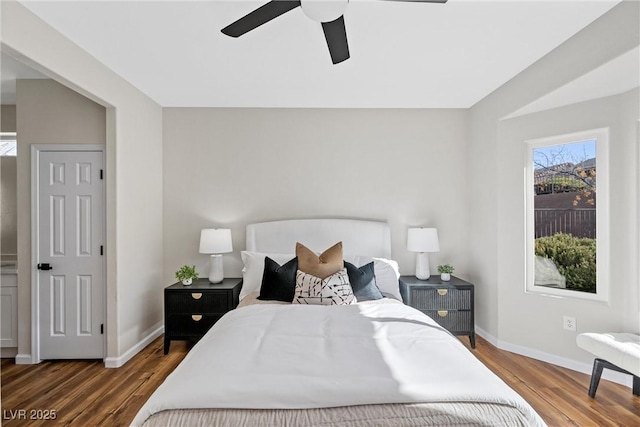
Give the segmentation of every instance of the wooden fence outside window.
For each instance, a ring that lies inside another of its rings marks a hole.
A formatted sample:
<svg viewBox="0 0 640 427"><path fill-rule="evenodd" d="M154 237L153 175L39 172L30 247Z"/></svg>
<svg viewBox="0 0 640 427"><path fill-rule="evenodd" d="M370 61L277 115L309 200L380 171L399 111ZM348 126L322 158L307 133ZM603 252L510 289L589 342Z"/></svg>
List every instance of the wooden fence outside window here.
<svg viewBox="0 0 640 427"><path fill-rule="evenodd" d="M578 208L568 209L546 208L538 208L534 209L535 227L535 238L551 236L558 233L564 233L572 235L579 238L596 238L596 208Z"/></svg>

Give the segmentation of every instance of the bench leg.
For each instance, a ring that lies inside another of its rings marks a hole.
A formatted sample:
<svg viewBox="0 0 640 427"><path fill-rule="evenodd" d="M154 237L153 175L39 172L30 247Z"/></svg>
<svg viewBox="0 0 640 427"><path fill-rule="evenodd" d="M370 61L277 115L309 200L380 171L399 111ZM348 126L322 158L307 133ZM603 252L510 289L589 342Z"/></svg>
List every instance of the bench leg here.
<svg viewBox="0 0 640 427"><path fill-rule="evenodd" d="M589 396L593 398L595 397L596 391L604 368L610 369L619 372L633 376L633 385L632 387L633 395L640 396L640 377L636 376L625 370L616 366L605 360L596 358L594 361L593 369L590 383L589 392Z"/></svg>
<svg viewBox="0 0 640 427"><path fill-rule="evenodd" d="M607 362L601 359L595 358L592 373L589 390L588 394L592 398L594 398L597 390L602 373L604 367Z"/></svg>

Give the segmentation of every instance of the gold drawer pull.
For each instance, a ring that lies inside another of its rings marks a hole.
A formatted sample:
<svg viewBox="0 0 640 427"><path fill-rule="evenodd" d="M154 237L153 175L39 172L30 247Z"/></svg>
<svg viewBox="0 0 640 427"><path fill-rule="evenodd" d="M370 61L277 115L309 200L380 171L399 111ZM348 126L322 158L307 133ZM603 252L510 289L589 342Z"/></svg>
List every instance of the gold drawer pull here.
<svg viewBox="0 0 640 427"><path fill-rule="evenodd" d="M201 320L203 316L201 315L193 315L191 316L193 320L197 322Z"/></svg>
<svg viewBox="0 0 640 427"><path fill-rule="evenodd" d="M438 289L437 291L440 296L444 296L447 295L448 291L448 289Z"/></svg>
<svg viewBox="0 0 640 427"><path fill-rule="evenodd" d="M437 314L441 317L446 317L448 315L448 311L446 310L441 310L437 311Z"/></svg>
<svg viewBox="0 0 640 427"><path fill-rule="evenodd" d="M191 294L192 298L197 300L201 298L202 297L202 293L193 293Z"/></svg>

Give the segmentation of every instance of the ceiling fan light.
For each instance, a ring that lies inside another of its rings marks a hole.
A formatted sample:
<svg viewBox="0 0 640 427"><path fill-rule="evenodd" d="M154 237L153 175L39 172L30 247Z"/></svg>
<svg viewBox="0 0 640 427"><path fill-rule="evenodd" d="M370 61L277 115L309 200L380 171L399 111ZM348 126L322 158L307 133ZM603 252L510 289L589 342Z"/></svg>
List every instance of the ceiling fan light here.
<svg viewBox="0 0 640 427"><path fill-rule="evenodd" d="M330 22L334 21L343 15L350 0L301 0L301 7L306 16L315 21L320 22Z"/></svg>

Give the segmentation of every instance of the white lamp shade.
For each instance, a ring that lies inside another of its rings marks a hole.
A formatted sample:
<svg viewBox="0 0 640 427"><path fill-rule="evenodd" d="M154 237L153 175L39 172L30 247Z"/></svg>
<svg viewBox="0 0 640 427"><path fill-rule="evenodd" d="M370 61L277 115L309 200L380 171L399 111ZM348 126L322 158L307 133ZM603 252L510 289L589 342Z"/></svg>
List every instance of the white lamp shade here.
<svg viewBox="0 0 640 427"><path fill-rule="evenodd" d="M218 254L233 252L232 244L231 229L202 229L201 232L199 252L205 254Z"/></svg>
<svg viewBox="0 0 640 427"><path fill-rule="evenodd" d="M409 228L408 230L407 249L412 252L428 253L431 252L439 252L439 242L436 228Z"/></svg>

